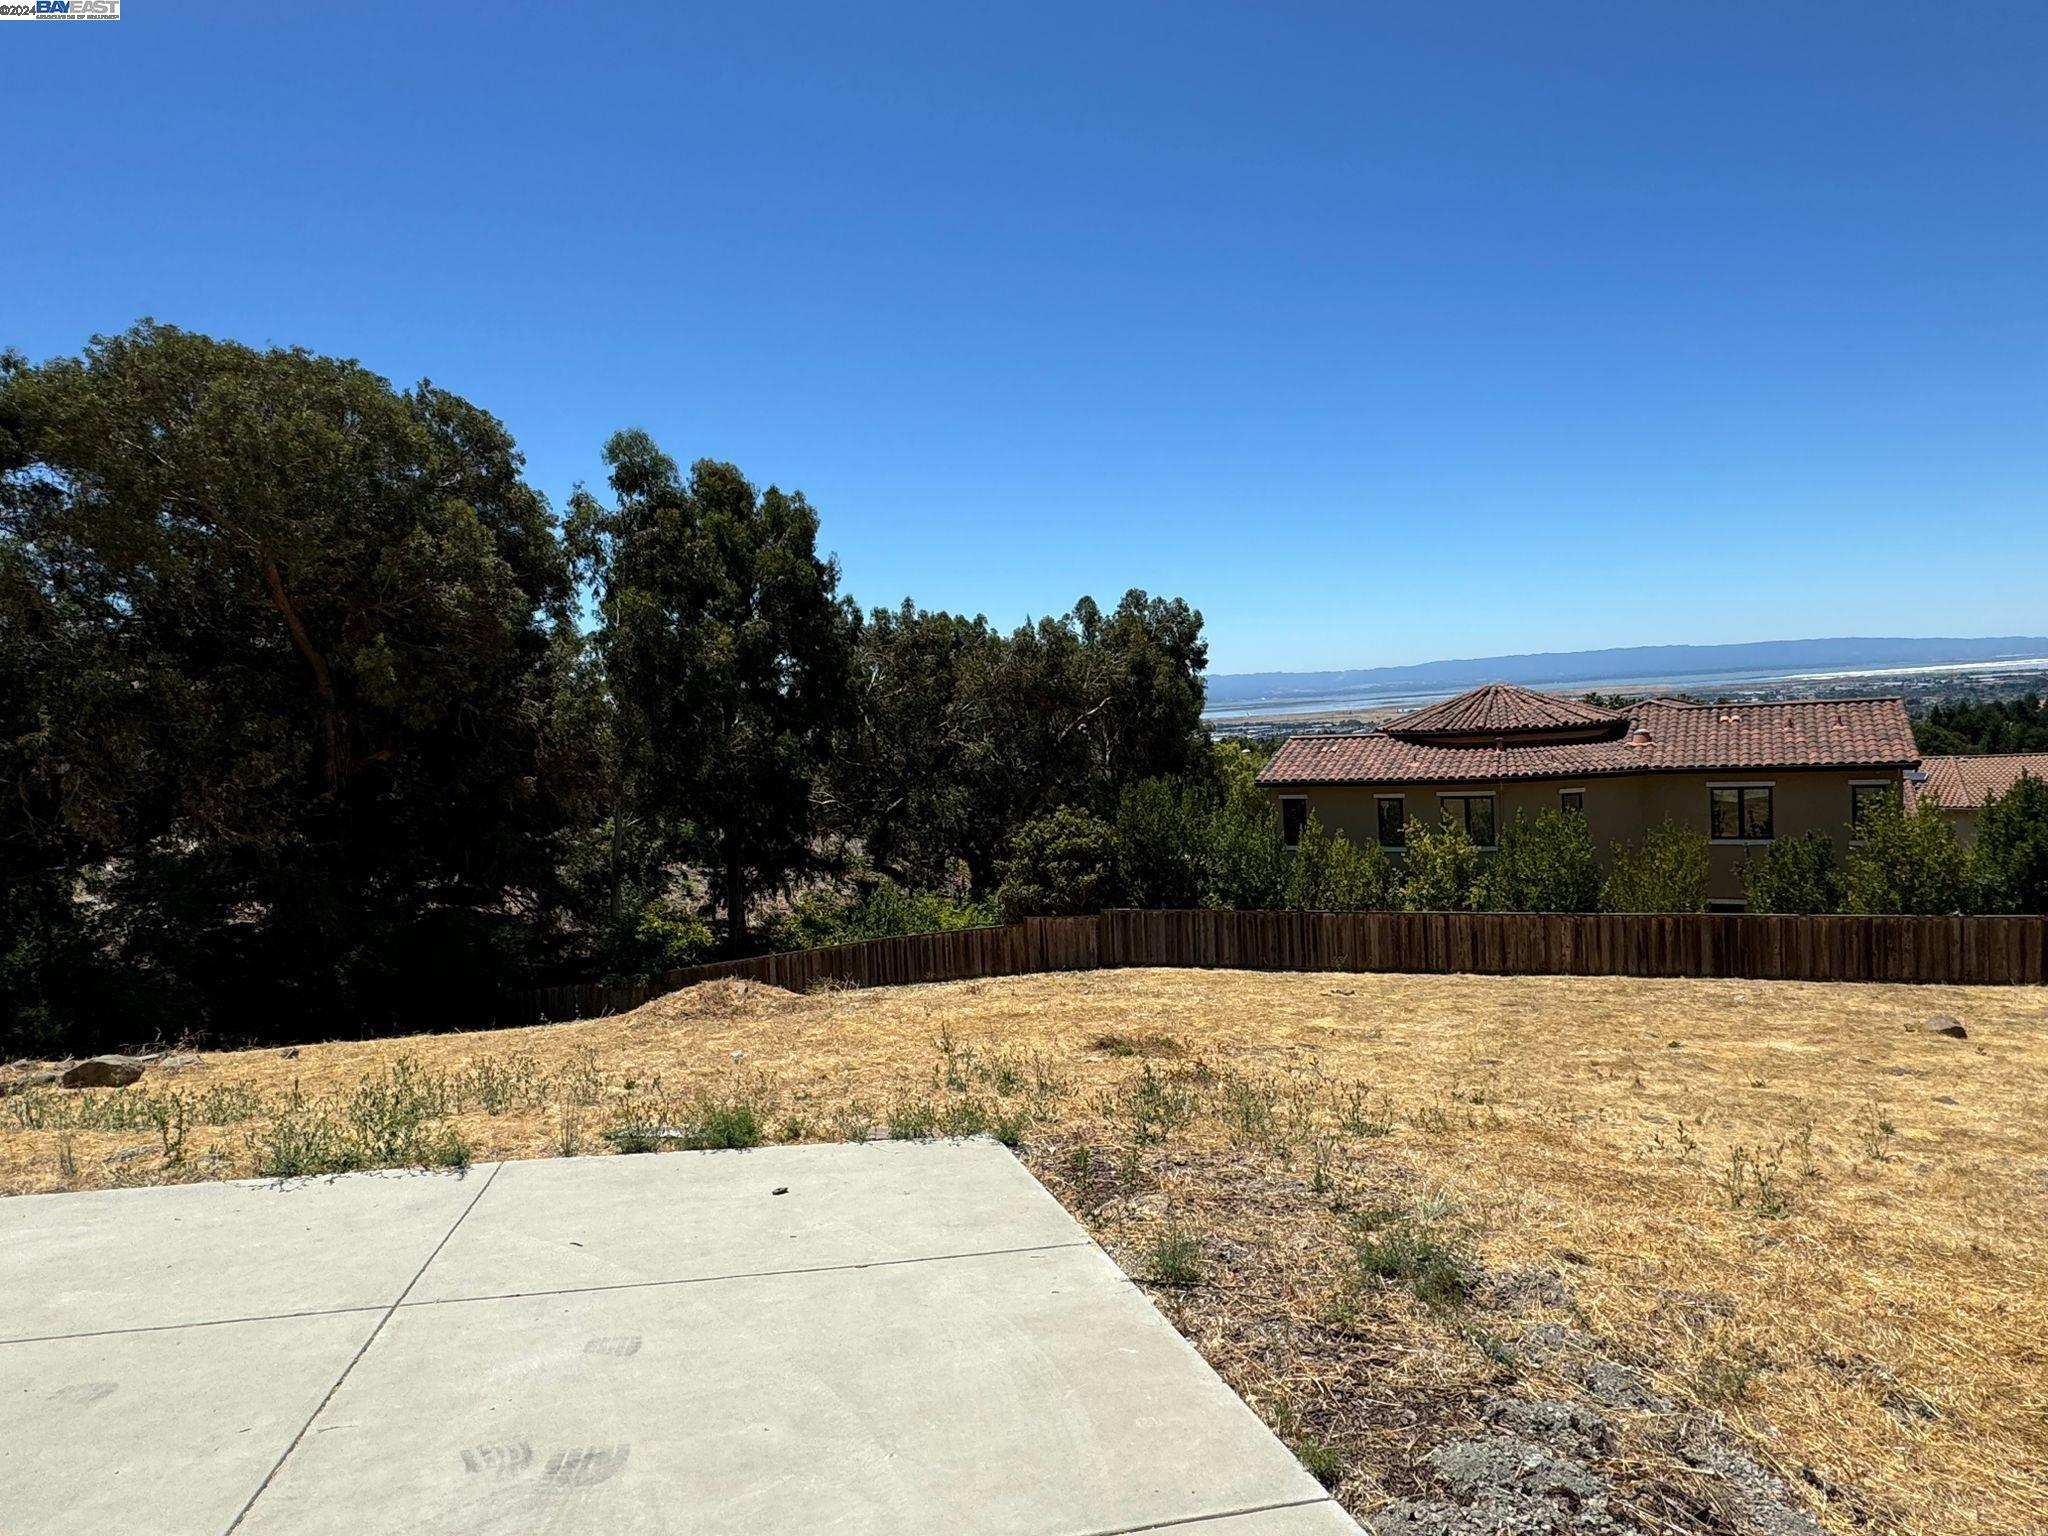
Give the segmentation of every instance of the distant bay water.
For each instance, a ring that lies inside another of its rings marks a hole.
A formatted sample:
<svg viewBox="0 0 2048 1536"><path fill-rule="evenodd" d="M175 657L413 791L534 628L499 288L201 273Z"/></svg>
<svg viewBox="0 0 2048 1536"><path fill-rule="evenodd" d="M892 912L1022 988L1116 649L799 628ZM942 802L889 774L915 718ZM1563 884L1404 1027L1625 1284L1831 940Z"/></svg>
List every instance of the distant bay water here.
<svg viewBox="0 0 2048 1536"><path fill-rule="evenodd" d="M1633 694L1680 693L1711 696L1762 689L1778 694L1805 683L1817 694L1906 691L1940 685L1966 689L1973 679L2008 685L2030 673L2048 674L2048 637L2010 637L2001 641L1949 642L1951 646L2004 652L1903 662L1887 655L1856 658L1848 645L1826 663L1787 661L1724 665L1631 668L1627 652L1496 658L1339 674L1242 674L1211 677L1207 717L1214 719L1256 719L1303 715L1335 715L1403 709L1441 699L1484 681L1502 681L1575 696L1589 692ZM1641 648L1663 661L1689 649L1729 651L1745 647ZM1619 664L1606 671L1589 670L1587 663L1604 654ZM1820 647L1825 642L1764 642L1756 647ZM1883 653L1906 642L1871 642L1867 649ZM1942 642L1920 642L1939 654Z"/></svg>

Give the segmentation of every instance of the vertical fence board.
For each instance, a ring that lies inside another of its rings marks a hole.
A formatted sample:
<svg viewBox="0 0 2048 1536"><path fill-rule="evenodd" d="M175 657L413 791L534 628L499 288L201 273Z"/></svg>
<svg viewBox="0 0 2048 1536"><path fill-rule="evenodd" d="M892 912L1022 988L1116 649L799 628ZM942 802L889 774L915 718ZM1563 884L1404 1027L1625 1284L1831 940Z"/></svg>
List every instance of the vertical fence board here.
<svg viewBox="0 0 2048 1536"><path fill-rule="evenodd" d="M1743 914L1574 914L1242 911L1118 909L1091 916L1024 919L1020 924L873 940L670 970L659 982L617 986L575 982L536 990L503 1005L500 1023L525 1024L607 1015L633 1008L666 992L718 978L750 979L801 991L830 984L870 987L1052 971L1142 966L1427 973L1556 974L2022 985L2048 983L2048 916L1774 916Z"/></svg>

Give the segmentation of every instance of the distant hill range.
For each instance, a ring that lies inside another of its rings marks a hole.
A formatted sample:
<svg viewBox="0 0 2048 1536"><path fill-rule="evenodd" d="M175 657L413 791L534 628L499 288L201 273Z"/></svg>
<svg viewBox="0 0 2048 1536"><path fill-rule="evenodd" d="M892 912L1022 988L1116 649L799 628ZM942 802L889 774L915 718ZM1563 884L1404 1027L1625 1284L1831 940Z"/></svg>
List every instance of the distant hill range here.
<svg viewBox="0 0 2048 1536"><path fill-rule="evenodd" d="M1223 714L1235 709L1308 707L1339 700L1367 706L1378 699L1393 705L1429 695L1445 695L1486 682L1509 682L1537 688L1630 690L1630 685L1704 683L1862 672L1883 672L2048 658L2048 636L2007 636L1980 638L1850 637L1750 642L1720 645L1673 645L1498 656L1336 671L1212 674L1207 678L1209 710Z"/></svg>

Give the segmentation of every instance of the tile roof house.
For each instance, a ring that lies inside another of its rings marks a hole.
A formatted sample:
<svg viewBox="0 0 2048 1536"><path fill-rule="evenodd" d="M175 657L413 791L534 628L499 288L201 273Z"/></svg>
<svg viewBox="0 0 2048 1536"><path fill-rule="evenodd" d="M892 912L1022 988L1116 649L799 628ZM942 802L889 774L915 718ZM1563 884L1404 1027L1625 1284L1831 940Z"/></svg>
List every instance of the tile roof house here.
<svg viewBox="0 0 2048 1536"><path fill-rule="evenodd" d="M1930 799L1943 806L1958 834L1966 842L1974 839L1977 814L1987 800L2003 796L2024 774L2048 781L2048 754L1991 754L1962 756L1931 756L1922 761L1923 779L1905 786L1909 806L1921 799Z"/></svg>
<svg viewBox="0 0 2048 1536"><path fill-rule="evenodd" d="M1283 829L1291 844L1312 813L1325 829L1401 852L1409 820L1461 818L1480 846L1490 846L1504 821L1557 808L1584 814L1598 846L1636 839L1664 822L1697 826L1710 837L1715 905L1739 905L1741 863L1773 839L1818 829L1845 838L1859 802L1869 794L1901 792L1905 774L1919 763L1909 723L1898 697L1719 705L1654 698L1617 711L1505 684L1490 684L1397 717L1375 732L1289 737L1258 778L1280 801Z"/></svg>

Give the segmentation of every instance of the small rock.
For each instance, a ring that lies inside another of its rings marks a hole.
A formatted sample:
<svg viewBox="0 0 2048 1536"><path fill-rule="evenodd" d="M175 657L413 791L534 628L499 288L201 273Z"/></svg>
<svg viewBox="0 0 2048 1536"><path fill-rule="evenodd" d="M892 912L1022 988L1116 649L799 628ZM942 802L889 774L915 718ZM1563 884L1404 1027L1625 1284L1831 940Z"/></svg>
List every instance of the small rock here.
<svg viewBox="0 0 2048 1536"><path fill-rule="evenodd" d="M1591 1335L1578 1329L1560 1323L1543 1323L1525 1330L1519 1341L1521 1348L1534 1357L1546 1359L1562 1354L1590 1351L1598 1347L1599 1341Z"/></svg>
<svg viewBox="0 0 2048 1536"><path fill-rule="evenodd" d="M1575 1298L1570 1288L1556 1271L1542 1268L1524 1268L1491 1273L1478 1288L1481 1300L1488 1305L1504 1309L1536 1306L1569 1310L1574 1304Z"/></svg>
<svg viewBox="0 0 2048 1536"><path fill-rule="evenodd" d="M1653 1391L1644 1375L1633 1368L1601 1357L1586 1365L1579 1374L1582 1383L1596 1401L1607 1407L1653 1412L1670 1412L1674 1406L1670 1400Z"/></svg>
<svg viewBox="0 0 2048 1536"><path fill-rule="evenodd" d="M1967 1038L1967 1032L1963 1025L1951 1016L1944 1014L1938 1014L1931 1017L1923 1027L1923 1032L1947 1038L1962 1039Z"/></svg>
<svg viewBox="0 0 2048 1536"><path fill-rule="evenodd" d="M182 1052L165 1056L158 1064L158 1071L174 1071L187 1070L203 1066L202 1058L196 1053Z"/></svg>
<svg viewBox="0 0 2048 1536"><path fill-rule="evenodd" d="M24 1073L14 1076L0 1079L0 1098L53 1084L59 1075L53 1070L44 1069Z"/></svg>
<svg viewBox="0 0 2048 1536"><path fill-rule="evenodd" d="M1465 1497L1516 1495L1562 1499L1577 1507L1606 1497L1608 1481L1581 1464L1556 1455L1540 1445L1506 1434L1477 1439L1455 1440L1436 1447L1423 1458L1452 1488Z"/></svg>
<svg viewBox="0 0 2048 1536"><path fill-rule="evenodd" d="M1495 1398L1488 1401L1483 1410L1487 1422L1520 1439L1582 1461L1608 1453L1613 1445L1613 1431L1605 1418L1582 1404L1542 1400Z"/></svg>
<svg viewBox="0 0 2048 1536"><path fill-rule="evenodd" d="M107 1055L80 1061L63 1070L56 1078L58 1086L68 1089L128 1086L143 1076L147 1058Z"/></svg>

